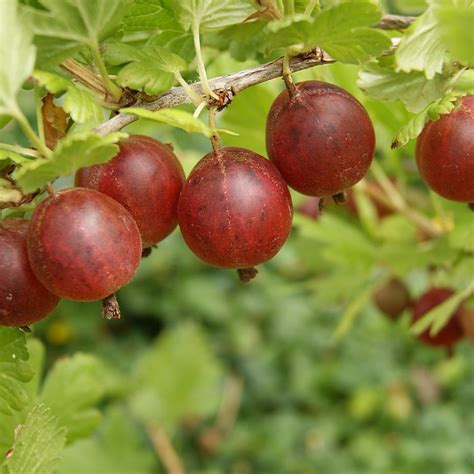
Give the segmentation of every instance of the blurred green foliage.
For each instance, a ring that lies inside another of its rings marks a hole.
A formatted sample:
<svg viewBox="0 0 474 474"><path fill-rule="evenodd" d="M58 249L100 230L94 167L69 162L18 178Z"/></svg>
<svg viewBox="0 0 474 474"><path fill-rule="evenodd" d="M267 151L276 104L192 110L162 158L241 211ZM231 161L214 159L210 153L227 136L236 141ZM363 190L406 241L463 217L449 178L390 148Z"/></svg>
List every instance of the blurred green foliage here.
<svg viewBox="0 0 474 474"><path fill-rule="evenodd" d="M464 205L450 203L427 192L414 166L414 141L392 151L392 139L411 116L400 101L382 102L366 97L357 86L358 66L335 64L295 74L295 80L319 79L337 83L363 102L376 128L377 146L374 174L396 178L401 192L436 227L448 226L449 233L437 239L424 239L414 222L397 213L380 220L373 203L362 195L356 197L359 215L355 216L344 207L329 206L318 221L296 213L291 237L276 258L260 267L257 279L243 286L234 272L208 267L191 254L177 231L144 258L136 278L118 294L123 316L120 321L102 321L99 303L61 302L54 314L35 326L31 336L12 329L0 331L0 453L14 447L0 468L0 473L49 473L53 458L60 473L145 474L164 471L159 434L171 442L189 472L220 473L468 474L474 471L474 345L463 340L452 355L422 345L410 332L408 311L395 323L384 317L372 304L372 292L394 274L404 280L414 298L431 285L448 285L461 292L472 279L474 240L472 215ZM277 80L244 90L219 117L219 125L240 134L222 136L223 144L243 146L265 155L265 117L274 98L284 85ZM129 133L142 133L172 144L187 173L210 148L207 138L142 119L126 128ZM261 58L239 61L259 38L245 33L248 43L241 43L237 33L227 52L206 55L208 76L213 77L255 65ZM424 1L386 0L383 5L395 13L418 14L424 7ZM0 131L0 142L28 145L14 121ZM33 90L20 93L20 106L34 124ZM27 435L44 450L44 456L28 456L22 451ZM223 45L218 32L203 36L203 44ZM70 186L70 176L57 181L59 187ZM305 199L293 192L295 208Z"/></svg>

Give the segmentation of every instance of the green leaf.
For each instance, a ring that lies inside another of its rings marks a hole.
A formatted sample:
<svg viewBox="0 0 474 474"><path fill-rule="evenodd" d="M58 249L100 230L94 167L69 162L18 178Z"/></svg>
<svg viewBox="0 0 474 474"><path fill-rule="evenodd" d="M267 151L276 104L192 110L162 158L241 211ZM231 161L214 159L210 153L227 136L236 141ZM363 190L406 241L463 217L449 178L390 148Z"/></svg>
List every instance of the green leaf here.
<svg viewBox="0 0 474 474"><path fill-rule="evenodd" d="M474 38L473 34L474 16L474 4L469 0L465 1L461 0L457 1L443 1L437 0L441 7L435 9L435 15L439 23L439 27L441 31L442 38L448 50L450 56L455 60L467 65L474 66Z"/></svg>
<svg viewBox="0 0 474 474"><path fill-rule="evenodd" d="M58 94L62 92L66 92L62 106L65 111L70 114L73 120L77 123L85 123L100 122L103 118L103 113L100 107L96 102L94 97L90 91L74 84L70 81L54 73L39 70L35 70L33 76L41 86L45 87L48 91L54 94Z"/></svg>
<svg viewBox="0 0 474 474"><path fill-rule="evenodd" d="M145 31L161 29L162 30L176 27L177 23L172 11L171 11L164 7L161 0L136 0L129 10L127 14L123 19L122 24L122 29L125 31Z"/></svg>
<svg viewBox="0 0 474 474"><path fill-rule="evenodd" d="M67 443L71 442L78 438L88 436L97 426L101 419L100 412L93 406L97 404L105 394L104 375L105 369L97 358L90 355L77 354L72 357L59 360L48 374L43 385L40 397L40 401L49 407L57 418L59 425L67 428Z"/></svg>
<svg viewBox="0 0 474 474"><path fill-rule="evenodd" d="M14 444L9 454L0 466L2 474L48 474L53 472L59 463L59 454L63 447L65 442L65 435L66 429L58 427L58 421L56 417L52 416L50 409L43 405L36 405L30 413L24 425L20 425L16 431Z"/></svg>
<svg viewBox="0 0 474 474"><path fill-rule="evenodd" d="M31 160L15 152L8 150L1 149L1 143L0 146L0 161L9 160L10 160L14 163L19 164L24 164L30 162Z"/></svg>
<svg viewBox="0 0 474 474"><path fill-rule="evenodd" d="M435 75L431 80L427 80L424 74L420 72L414 72L408 73L396 72L391 66L380 66L376 64L370 64L359 72L358 86L371 97L380 100L387 100L391 101L400 100L409 111L416 113L420 112L435 100L442 96L444 90L445 80L441 75Z"/></svg>
<svg viewBox="0 0 474 474"><path fill-rule="evenodd" d="M128 87L135 90L141 90L150 95L160 94L169 90L175 81L174 75L169 73L164 72L161 68L152 63L151 64L146 60L129 63L117 74L117 82L123 87Z"/></svg>
<svg viewBox="0 0 474 474"><path fill-rule="evenodd" d="M102 52L103 56L105 62L112 65L120 65L135 61L142 59L144 56L141 49L135 47L127 44L116 41L111 41L103 44L102 48Z"/></svg>
<svg viewBox="0 0 474 474"><path fill-rule="evenodd" d="M118 147L115 143L128 135L118 132L113 133L103 137L99 136L91 132L86 132L69 136L59 142L51 158L47 159L36 159L24 165L15 171L15 179L25 193L31 192L42 186L47 182L53 180L59 176L65 176L73 173L80 168L106 162L112 158L118 151Z"/></svg>
<svg viewBox="0 0 474 474"><path fill-rule="evenodd" d="M13 410L21 410L28 401L27 393L22 385L32 379L33 373L30 365L26 362L28 359L25 336L23 332L16 328L0 327L0 412L9 415L13 413Z"/></svg>
<svg viewBox="0 0 474 474"><path fill-rule="evenodd" d="M373 25L381 18L381 11L373 2L348 2L323 11L315 18L313 29L311 33L318 45L333 57L341 62L352 63L366 62L372 57L377 57L390 48L391 42L387 35L380 31L368 28L368 26Z"/></svg>
<svg viewBox="0 0 474 474"><path fill-rule="evenodd" d="M451 112L454 108L459 95L452 93L434 102L421 112L410 119L408 123L400 129L392 144L392 148L397 148L403 146L416 137L421 133L426 123L430 120L435 120L439 118L440 114L445 114Z"/></svg>
<svg viewBox="0 0 474 474"><path fill-rule="evenodd" d="M44 87L53 94L57 94L68 90L72 86L72 82L68 80L57 74L51 72L35 69L32 75L38 82L38 84Z"/></svg>
<svg viewBox="0 0 474 474"><path fill-rule="evenodd" d="M0 116L13 115L18 106L16 101L16 97L23 83L29 76L33 70L35 59L35 49L32 43L32 34L24 25L20 19L17 12L17 2L14 0L2 0L0 3ZM5 120L3 117L3 122L5 125Z"/></svg>
<svg viewBox="0 0 474 474"><path fill-rule="evenodd" d="M116 405L108 409L96 435L89 439L77 442L67 447L61 454L62 460L58 473L68 474L101 473L116 473L151 474L156 464L154 457L147 445L141 441L142 435L123 407Z"/></svg>
<svg viewBox="0 0 474 474"><path fill-rule="evenodd" d="M137 416L147 424L158 424L168 429L173 428L186 416L195 415L205 416L210 414L216 409L219 398L219 386L222 374L220 363L211 351L209 342L198 328L192 325L184 325L168 331L158 338L151 349L140 360L136 369L137 391L132 398L132 407Z"/></svg>
<svg viewBox="0 0 474 474"><path fill-rule="evenodd" d="M193 24L193 29L207 30L224 27L241 22L254 12L256 11L255 4L250 0L176 0L176 6L179 8L178 13L180 22L185 30L189 30Z"/></svg>
<svg viewBox="0 0 474 474"><path fill-rule="evenodd" d="M432 8L430 8L422 15L410 26L401 40L399 45L395 53L396 62L398 69L404 72L419 71L423 72L428 79L434 78L436 74L442 72L445 55L445 46L441 36L441 31Z"/></svg>
<svg viewBox="0 0 474 474"><path fill-rule="evenodd" d="M117 78L120 85L138 90L142 89L148 94L152 95L162 93L170 89L175 80L175 76L187 67L186 61L182 58L175 54L170 52L164 48L154 45L148 45L144 49L140 50L127 45L119 44L109 45L106 49L106 58L116 64L130 63L119 72Z"/></svg>
<svg viewBox="0 0 474 474"><path fill-rule="evenodd" d="M266 40L270 49L288 47L292 45L300 45L303 49L307 49L319 46L338 61L355 64L368 61L372 57L376 57L380 55L391 46L391 41L385 33L368 27L377 23L381 16L381 12L375 4L365 1L343 3L323 11L314 18L298 14L270 23L267 28L269 33Z"/></svg>
<svg viewBox="0 0 474 474"><path fill-rule="evenodd" d="M184 130L190 133L201 133L208 137L210 137L212 133L209 127L191 114L185 111L176 109L163 109L156 111L151 111L146 109L132 107L119 110L121 113L135 115L141 118L147 119L167 124ZM235 134L234 132L224 129L218 129L218 131L230 134Z"/></svg>
<svg viewBox="0 0 474 474"><path fill-rule="evenodd" d="M421 333L431 326L430 334L433 336L437 334L447 323L452 315L463 301L474 293L474 283L473 283L461 291L456 293L439 305L435 307L428 312L412 326L411 331L412 332L417 335Z"/></svg>
<svg viewBox="0 0 474 474"><path fill-rule="evenodd" d="M88 0L41 0L47 10L40 10L25 6L22 11L35 35L35 43L38 47L38 61L44 67L50 67L70 56L84 46L95 48L100 42L115 32L116 28L130 7L132 0L102 0L98 2L92 2Z"/></svg>

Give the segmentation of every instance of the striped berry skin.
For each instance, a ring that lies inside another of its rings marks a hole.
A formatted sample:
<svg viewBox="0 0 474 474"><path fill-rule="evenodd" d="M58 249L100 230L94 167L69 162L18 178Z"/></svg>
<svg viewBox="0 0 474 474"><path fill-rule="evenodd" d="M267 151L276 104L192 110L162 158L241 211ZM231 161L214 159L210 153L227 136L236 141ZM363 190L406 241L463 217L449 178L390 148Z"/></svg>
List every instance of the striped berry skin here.
<svg viewBox="0 0 474 474"><path fill-rule="evenodd" d="M195 166L183 188L178 205L178 221L184 238L188 246L200 259L217 267L242 269L255 266L272 258L280 249L286 240L291 229L292 215L292 203L288 189L279 172L273 164L261 156L247 149L235 147L226 147L207 155Z"/></svg>
<svg viewBox="0 0 474 474"><path fill-rule="evenodd" d="M144 248L150 247L166 238L177 227L177 206L179 197L185 178L182 166L173 152L171 147L147 136L139 135L132 135L119 143L119 152L110 162L81 169L76 173L75 186L94 189L112 197L126 208L135 220L140 231Z"/></svg>
<svg viewBox="0 0 474 474"><path fill-rule="evenodd" d="M450 200L470 203L474 202L474 96L466 96L461 98L453 111L448 114L441 115L438 120L426 124L417 141L416 152L417 167L422 178L433 191Z"/></svg>
<svg viewBox="0 0 474 474"><path fill-rule="evenodd" d="M53 293L61 297L81 301L102 300L130 281L136 272L141 259L142 244L138 228L130 213L116 201L102 193L92 190L80 188L71 188L49 197L38 206L32 216L27 238L28 253L31 266L38 279Z"/></svg>
<svg viewBox="0 0 474 474"><path fill-rule="evenodd" d="M268 156L278 168L288 185L302 194L320 197L336 195L350 188L364 177L372 162L375 146L375 136L374 129L368 114L356 98L338 86L318 81L308 81L295 84L296 93L291 97L286 89L275 99L268 114L266 128L266 140Z"/></svg>

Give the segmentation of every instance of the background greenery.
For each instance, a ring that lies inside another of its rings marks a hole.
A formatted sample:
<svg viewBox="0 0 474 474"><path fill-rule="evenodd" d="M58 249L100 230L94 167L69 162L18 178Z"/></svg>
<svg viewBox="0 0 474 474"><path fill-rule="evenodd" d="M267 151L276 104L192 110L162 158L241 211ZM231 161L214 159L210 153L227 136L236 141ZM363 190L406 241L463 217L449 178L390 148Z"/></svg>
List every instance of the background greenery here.
<svg viewBox="0 0 474 474"><path fill-rule="evenodd" d="M358 66L335 64L296 74L295 79L323 79L340 85L361 99L373 120L377 136L376 173L397 178L404 195L413 195L419 210L440 226L448 225L450 232L436 240L423 240L414 224L400 213L379 220L371 202L361 197L359 217L331 205L317 221L296 213L291 238L275 259L259 268L257 280L242 286L234 272L212 268L199 262L187 249L177 230L144 260L134 281L118 293L123 316L121 321L102 321L99 303L80 304L63 300L55 312L25 336L13 328L0 332L0 372L11 399L18 412L0 404L0 453L12 447L18 422L27 426L16 437L12 467L3 470L25 474L25 465L34 472L87 473L149 473L164 471L151 439L158 433L166 433L190 473L394 473L467 474L474 471L474 348L467 340L460 343L450 359L443 351L425 347L409 332L409 313L393 324L372 305L371 294L393 274L405 280L414 298L433 284L451 286L461 291L472 278L474 245L472 215L464 204L447 202L427 191L414 168L414 142L392 151L390 142L411 116L401 102L382 102L366 97L357 87ZM242 91L219 119L220 125L240 134L222 137L225 144L242 145L265 155L264 128L266 114L274 97L283 87L280 79ZM126 128L128 132L148 134L173 145L187 172L210 147L207 138L143 120ZM236 53L210 51L207 67L210 78L256 64L260 58L237 62ZM425 2L386 1L389 11L418 14ZM14 122L0 131L0 142L28 145ZM20 92L20 106L34 124L33 90ZM57 186L68 187L72 178L61 178ZM210 34L204 40L217 46L220 41ZM294 192L295 207L305 199ZM216 435L220 423L226 428Z"/></svg>

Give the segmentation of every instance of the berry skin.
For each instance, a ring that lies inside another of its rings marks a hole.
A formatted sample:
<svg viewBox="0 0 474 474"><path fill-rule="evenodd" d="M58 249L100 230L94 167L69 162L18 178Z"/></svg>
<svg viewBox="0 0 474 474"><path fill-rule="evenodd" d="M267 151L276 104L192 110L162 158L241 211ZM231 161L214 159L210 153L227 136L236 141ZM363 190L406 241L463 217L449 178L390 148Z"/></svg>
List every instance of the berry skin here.
<svg viewBox="0 0 474 474"><path fill-rule="evenodd" d="M265 262L274 256L285 242L291 229L292 213L292 203L288 189L279 172L273 164L261 156L249 150L235 147L228 147L208 154L195 166L183 188L178 205L178 220L185 242L197 256L206 262L219 267L243 269Z"/></svg>
<svg viewBox="0 0 474 474"><path fill-rule="evenodd" d="M451 347L457 343L463 336L463 332L459 320L460 312L459 308L453 313L445 326L434 336L429 335L431 328L429 328L417 336L423 342L428 345L437 346ZM439 305L455 293L449 288L431 288L420 297L414 304L412 310L412 323L414 323L433 308Z"/></svg>
<svg viewBox="0 0 474 474"><path fill-rule="evenodd" d="M59 298L48 291L36 277L31 269L27 254L26 235L28 227L28 220L9 218L0 222L0 325L22 327L36 322L47 316L58 304Z"/></svg>
<svg viewBox="0 0 474 474"><path fill-rule="evenodd" d="M469 203L474 201L474 96L466 96L461 98L457 106L451 113L442 115L439 120L426 124L417 141L416 154L416 160L419 173L428 186L446 199Z"/></svg>
<svg viewBox="0 0 474 474"><path fill-rule="evenodd" d="M318 81L308 81L295 84L297 93L291 98L285 89L274 101L267 118L266 133L267 153L278 168L289 186L303 194L320 197L336 195L350 188L366 175L372 161L375 145L375 133L369 117L362 105L349 93L334 85Z"/></svg>
<svg viewBox="0 0 474 474"><path fill-rule="evenodd" d="M38 278L50 291L59 296L73 300L86 301L101 300L113 293L132 279L140 263L142 247L138 227L128 211L117 202L104 194L89 189L73 188L61 192L48 198L38 206L32 216L27 238L28 254L32 269Z"/></svg>
<svg viewBox="0 0 474 474"><path fill-rule="evenodd" d="M387 284L380 288L374 293L373 300L378 309L392 320L397 320L410 303L410 294L405 284L397 278L392 278Z"/></svg>
<svg viewBox="0 0 474 474"><path fill-rule="evenodd" d="M175 228L177 224L177 206L179 197L185 178L182 166L172 151L171 147L152 138L141 135L131 135L119 144L119 153L108 163L81 169L77 172L75 182L76 186L94 189L108 195L124 206L130 213L135 220L140 231L144 248L148 248L167 237Z"/></svg>

